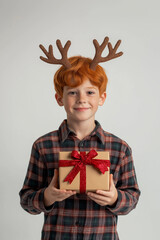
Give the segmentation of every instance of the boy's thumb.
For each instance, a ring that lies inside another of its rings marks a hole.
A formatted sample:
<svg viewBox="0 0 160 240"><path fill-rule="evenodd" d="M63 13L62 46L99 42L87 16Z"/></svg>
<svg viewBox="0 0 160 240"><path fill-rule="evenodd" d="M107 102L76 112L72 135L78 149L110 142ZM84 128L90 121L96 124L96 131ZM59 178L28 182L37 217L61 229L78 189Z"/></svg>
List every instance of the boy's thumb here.
<svg viewBox="0 0 160 240"><path fill-rule="evenodd" d="M110 188L114 185L113 176L113 174L110 174Z"/></svg>
<svg viewBox="0 0 160 240"><path fill-rule="evenodd" d="M58 187L58 169L54 169L54 175L51 182L54 187Z"/></svg>

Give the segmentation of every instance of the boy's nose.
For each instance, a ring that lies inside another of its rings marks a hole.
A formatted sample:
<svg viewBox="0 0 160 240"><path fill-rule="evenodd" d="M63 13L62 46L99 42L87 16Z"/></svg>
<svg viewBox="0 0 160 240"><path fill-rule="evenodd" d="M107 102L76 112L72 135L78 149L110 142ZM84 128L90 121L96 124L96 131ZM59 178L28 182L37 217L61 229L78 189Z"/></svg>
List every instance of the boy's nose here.
<svg viewBox="0 0 160 240"><path fill-rule="evenodd" d="M79 100L76 102L81 103L86 103L86 101L84 100Z"/></svg>
<svg viewBox="0 0 160 240"><path fill-rule="evenodd" d="M84 95L83 94L79 94L77 100L78 103L85 103L86 101L86 99Z"/></svg>

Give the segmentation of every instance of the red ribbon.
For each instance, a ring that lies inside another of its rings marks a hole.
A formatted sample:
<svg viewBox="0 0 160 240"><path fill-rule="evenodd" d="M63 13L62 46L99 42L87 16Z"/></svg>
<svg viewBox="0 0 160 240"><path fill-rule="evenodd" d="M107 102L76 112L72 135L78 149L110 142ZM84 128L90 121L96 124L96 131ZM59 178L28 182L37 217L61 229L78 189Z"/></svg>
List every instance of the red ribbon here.
<svg viewBox="0 0 160 240"><path fill-rule="evenodd" d="M74 167L67 176L64 180L64 182L68 182L67 181L71 184L74 179L79 172L80 172L80 193L82 193L86 192L86 165L91 165L98 169L100 172L104 174L107 170L108 172L108 167L110 167L110 162L109 160L93 159L94 157L98 155L98 153L94 150L89 151L86 155L86 152L80 152L80 155L76 150L72 151L71 156L75 160L59 160L59 167L61 167L74 166Z"/></svg>

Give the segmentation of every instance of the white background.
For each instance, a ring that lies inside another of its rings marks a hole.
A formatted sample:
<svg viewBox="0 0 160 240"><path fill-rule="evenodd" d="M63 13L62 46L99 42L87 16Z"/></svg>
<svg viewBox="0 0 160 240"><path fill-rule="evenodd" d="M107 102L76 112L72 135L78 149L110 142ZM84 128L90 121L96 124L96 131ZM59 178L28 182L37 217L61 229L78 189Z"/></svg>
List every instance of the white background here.
<svg viewBox="0 0 160 240"><path fill-rule="evenodd" d="M138 181L142 193L137 208L128 215L119 217L118 228L120 240L144 240L159 239L160 191L159 177L160 167L159 153L160 133L160 116L159 112L160 104L160 78L159 74L160 34L160 16L159 11L160 5L158 0L136 0L132 1L124 0L83 0L79 1L73 0L33 0L0 0L0 84L1 122L0 126L1 130L0 135L1 140L0 197L1 214L0 223L0 240L6 240L10 239L17 240L39 240L43 221L43 214L36 216L28 214L20 207L18 193L22 186L28 165L32 143L40 136L57 128L66 116L64 110L57 105L54 97L53 76L58 67L44 63L39 58L42 53L39 47L40 42L47 47L51 43L54 47L56 57L60 56L56 48L55 42L57 38L61 38L63 45L69 38L72 42L69 52L69 56L80 55L93 58L94 54L94 47L92 41L95 37L101 43L105 36L109 36L111 41L114 45L118 39L123 39L119 50L124 52L123 57L100 65L105 68L109 81L107 91L108 95L105 105L98 110L96 117L105 130L113 133L126 141L132 148Z"/></svg>

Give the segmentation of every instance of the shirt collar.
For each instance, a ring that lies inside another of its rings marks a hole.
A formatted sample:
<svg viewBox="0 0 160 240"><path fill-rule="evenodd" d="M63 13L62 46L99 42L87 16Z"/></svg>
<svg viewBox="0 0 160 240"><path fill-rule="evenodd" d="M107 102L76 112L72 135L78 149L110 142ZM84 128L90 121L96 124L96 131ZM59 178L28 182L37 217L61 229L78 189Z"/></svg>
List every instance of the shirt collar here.
<svg viewBox="0 0 160 240"><path fill-rule="evenodd" d="M100 141L104 144L105 142L105 137L104 132L100 124L97 120L95 120L95 124L96 124L95 128L90 134L90 136L92 136L96 135Z"/></svg>
<svg viewBox="0 0 160 240"><path fill-rule="evenodd" d="M61 124L59 128L59 132L60 140L63 142L67 139L70 132L71 132L69 128L68 127L66 118Z"/></svg>
<svg viewBox="0 0 160 240"><path fill-rule="evenodd" d="M70 133L74 134L68 127L66 118L61 124L59 128L59 132L60 140L63 142L68 138L69 134L72 134ZM98 138L103 144L105 143L105 139L104 132L100 124L96 119L95 122L96 125L94 129L90 134L90 136L94 136L94 135L98 137Z"/></svg>

